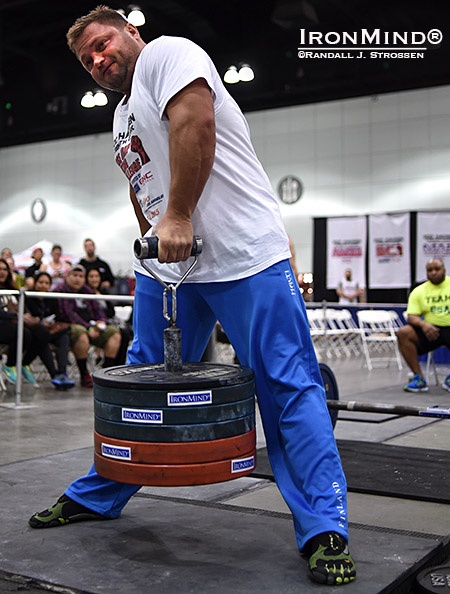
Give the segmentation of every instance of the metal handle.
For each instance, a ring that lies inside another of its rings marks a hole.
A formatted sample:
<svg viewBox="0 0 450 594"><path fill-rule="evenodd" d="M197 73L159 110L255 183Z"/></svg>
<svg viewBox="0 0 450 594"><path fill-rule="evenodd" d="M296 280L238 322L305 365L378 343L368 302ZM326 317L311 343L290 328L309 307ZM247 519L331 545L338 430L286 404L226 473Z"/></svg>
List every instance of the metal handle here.
<svg viewBox="0 0 450 594"><path fill-rule="evenodd" d="M159 238L155 235L150 237L142 237L135 240L134 245L134 253L137 258L141 260L146 259L154 259L158 257L158 248ZM194 236L190 256L198 256L202 251L203 244L200 236Z"/></svg>

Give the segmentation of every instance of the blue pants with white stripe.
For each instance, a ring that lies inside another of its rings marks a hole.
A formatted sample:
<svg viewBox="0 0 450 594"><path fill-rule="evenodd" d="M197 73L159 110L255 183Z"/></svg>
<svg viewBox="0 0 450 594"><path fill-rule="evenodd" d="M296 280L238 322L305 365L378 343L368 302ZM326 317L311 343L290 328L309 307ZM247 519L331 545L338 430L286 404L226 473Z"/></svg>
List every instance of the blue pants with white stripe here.
<svg viewBox="0 0 450 594"><path fill-rule="evenodd" d="M304 304L288 261L283 261L253 276L235 281L211 283L183 283L177 291L178 303L177 324L182 330L183 361L199 362L215 324L219 320L242 364L254 369L258 404L264 428L269 458L277 485L292 513L298 546L300 550L310 538L322 532L335 531L348 539L346 482L334 437L319 368L313 348ZM162 286L153 279L138 273L134 306L134 339L129 352L129 363L159 363L164 360L163 331L167 324L162 315ZM79 503L109 518L116 518L138 487L105 479L99 476L92 467L88 474L74 481L65 492L68 496Z"/></svg>

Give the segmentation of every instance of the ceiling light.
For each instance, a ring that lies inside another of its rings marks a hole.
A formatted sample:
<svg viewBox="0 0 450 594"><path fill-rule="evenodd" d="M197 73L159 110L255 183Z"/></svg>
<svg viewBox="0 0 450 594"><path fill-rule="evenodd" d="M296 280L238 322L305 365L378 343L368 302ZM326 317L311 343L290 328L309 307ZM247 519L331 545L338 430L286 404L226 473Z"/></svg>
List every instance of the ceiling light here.
<svg viewBox="0 0 450 594"><path fill-rule="evenodd" d="M240 81L240 77L238 72L236 66L230 66L226 72L224 76L224 81L228 84L234 84L239 82Z"/></svg>
<svg viewBox="0 0 450 594"><path fill-rule="evenodd" d="M139 6L133 5L129 6L130 12L127 18L129 22L133 25L137 27L144 25L146 21L145 16L141 10Z"/></svg>
<svg viewBox="0 0 450 594"><path fill-rule="evenodd" d="M254 78L254 73L251 67L247 64L242 64L242 65L239 70L238 74L239 76L239 80L246 82L252 81Z"/></svg>
<svg viewBox="0 0 450 594"><path fill-rule="evenodd" d="M101 90L97 90L94 96L94 102L96 106L104 106L108 104L108 99L106 94Z"/></svg>
<svg viewBox="0 0 450 594"><path fill-rule="evenodd" d="M91 108L95 106L96 105L93 93L91 91L87 91L84 95L81 100L81 103L82 107L87 108Z"/></svg>

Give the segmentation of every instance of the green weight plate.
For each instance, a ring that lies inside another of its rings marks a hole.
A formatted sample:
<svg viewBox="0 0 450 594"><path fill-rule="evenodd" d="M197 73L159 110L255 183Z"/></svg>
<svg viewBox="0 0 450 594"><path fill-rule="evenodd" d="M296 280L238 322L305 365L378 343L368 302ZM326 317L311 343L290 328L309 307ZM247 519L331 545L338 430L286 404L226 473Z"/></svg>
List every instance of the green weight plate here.
<svg viewBox="0 0 450 594"><path fill-rule="evenodd" d="M255 412L255 401L253 397L244 400L228 404L186 406L167 408L149 408L114 405L94 400L94 412L96 417L104 420L133 425L142 424L163 426L168 425L206 423L228 421L246 416Z"/></svg>
<svg viewBox="0 0 450 594"><path fill-rule="evenodd" d="M96 432L102 435L130 441L169 442L202 441L220 439L231 437L245 433L255 428L255 414L250 414L238 419L227 421L189 425L184 424L182 425L160 426L144 424L139 424L119 423L111 421L107 421L96 416L94 422Z"/></svg>

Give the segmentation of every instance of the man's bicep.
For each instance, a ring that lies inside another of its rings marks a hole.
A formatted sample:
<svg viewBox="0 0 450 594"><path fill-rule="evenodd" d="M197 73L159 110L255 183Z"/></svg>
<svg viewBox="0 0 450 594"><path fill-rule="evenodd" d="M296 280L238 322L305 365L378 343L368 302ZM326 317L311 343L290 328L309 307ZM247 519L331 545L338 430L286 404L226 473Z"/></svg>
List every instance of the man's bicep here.
<svg viewBox="0 0 450 594"><path fill-rule="evenodd" d="M165 113L169 120L173 120L179 117L184 117L185 114L196 114L208 117L214 117L214 105L212 93L208 84L204 78L198 78L189 84L173 96L168 102L165 109Z"/></svg>

